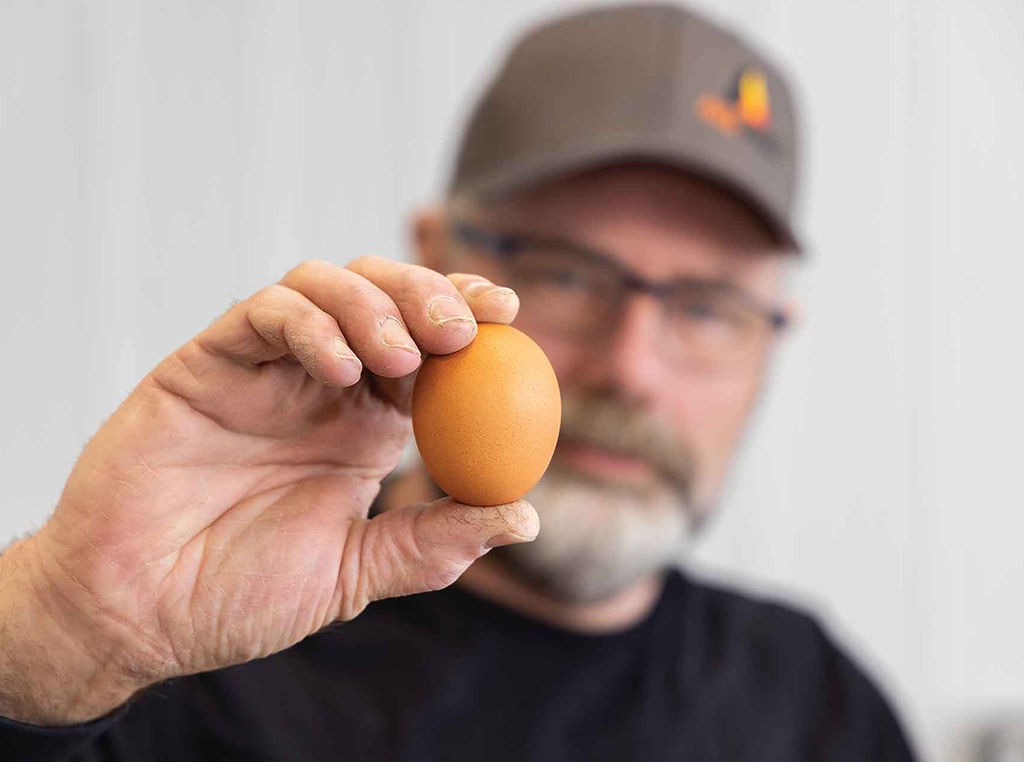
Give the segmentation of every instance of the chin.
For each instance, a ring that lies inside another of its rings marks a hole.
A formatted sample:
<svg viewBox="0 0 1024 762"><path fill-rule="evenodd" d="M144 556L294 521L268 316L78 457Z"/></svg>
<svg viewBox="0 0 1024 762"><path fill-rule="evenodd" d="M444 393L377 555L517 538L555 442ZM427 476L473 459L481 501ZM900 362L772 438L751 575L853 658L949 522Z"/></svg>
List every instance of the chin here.
<svg viewBox="0 0 1024 762"><path fill-rule="evenodd" d="M693 513L677 492L666 485L636 490L624 485L604 483L593 477L554 467L526 497L539 513L542 531L534 542L500 548L499 559L550 595L566 604L581 605L606 601L653 575L679 565L685 558L694 526Z"/></svg>

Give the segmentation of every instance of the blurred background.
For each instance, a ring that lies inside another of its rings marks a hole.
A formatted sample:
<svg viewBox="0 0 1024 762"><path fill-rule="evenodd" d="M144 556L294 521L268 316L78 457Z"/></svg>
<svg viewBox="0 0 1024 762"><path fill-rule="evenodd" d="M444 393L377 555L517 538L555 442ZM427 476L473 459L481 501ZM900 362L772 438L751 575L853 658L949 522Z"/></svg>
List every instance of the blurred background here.
<svg viewBox="0 0 1024 762"><path fill-rule="evenodd" d="M694 0L691 4L748 35L782 62L798 84L808 140L801 219L812 253L798 284L807 317L783 354L721 513L697 552L701 573L796 601L815 610L887 688L927 760L1013 759L985 734L1002 723L1024 722L1024 502L1021 491L1024 365L1018 329L1024 272L1024 3L1014 0ZM0 544L44 522L81 447L148 369L232 304L312 256L342 262L367 253L406 258L408 211L440 195L456 133L472 97L508 42L528 24L581 3L532 0L385 2L57 2L0 0L0 347Z"/></svg>

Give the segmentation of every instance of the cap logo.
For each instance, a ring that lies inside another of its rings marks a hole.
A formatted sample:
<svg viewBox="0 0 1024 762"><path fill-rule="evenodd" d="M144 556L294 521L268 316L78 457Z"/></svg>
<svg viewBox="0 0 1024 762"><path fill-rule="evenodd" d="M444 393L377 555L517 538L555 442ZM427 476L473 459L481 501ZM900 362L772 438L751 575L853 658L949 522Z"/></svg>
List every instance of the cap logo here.
<svg viewBox="0 0 1024 762"><path fill-rule="evenodd" d="M705 122L720 132L727 135L736 135L747 130L764 135L770 130L772 121L770 98L766 78L762 72L754 68L747 68L740 72L733 86L725 97L706 92L700 95L695 104L696 113Z"/></svg>

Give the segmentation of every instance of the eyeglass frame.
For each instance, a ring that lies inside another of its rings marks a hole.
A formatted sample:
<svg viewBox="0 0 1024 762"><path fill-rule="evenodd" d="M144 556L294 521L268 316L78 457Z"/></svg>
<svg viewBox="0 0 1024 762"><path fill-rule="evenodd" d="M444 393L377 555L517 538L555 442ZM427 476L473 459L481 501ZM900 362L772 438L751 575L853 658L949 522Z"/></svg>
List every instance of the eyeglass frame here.
<svg viewBox="0 0 1024 762"><path fill-rule="evenodd" d="M609 254L571 240L550 236L507 233L490 230L463 220L454 220L449 225L456 239L462 244L495 256L506 263L528 248L542 248L571 253L586 261L607 268L616 273L626 296L638 293L652 296L663 304L674 294L681 284L723 288L767 321L772 332L778 333L786 329L790 323L788 315L779 307L765 303L749 292L731 283L690 278L657 283L638 275L625 267Z"/></svg>

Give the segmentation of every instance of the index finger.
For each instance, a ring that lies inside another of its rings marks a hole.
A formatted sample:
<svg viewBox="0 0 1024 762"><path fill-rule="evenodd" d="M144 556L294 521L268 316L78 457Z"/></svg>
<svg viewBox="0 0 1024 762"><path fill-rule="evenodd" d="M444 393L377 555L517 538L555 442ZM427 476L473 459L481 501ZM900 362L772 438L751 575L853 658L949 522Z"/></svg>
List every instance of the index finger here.
<svg viewBox="0 0 1024 762"><path fill-rule="evenodd" d="M481 275L457 272L449 274L447 277L457 289L472 310L478 322L485 322L509 324L515 319L520 305L518 295L510 288L497 285Z"/></svg>

